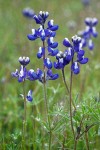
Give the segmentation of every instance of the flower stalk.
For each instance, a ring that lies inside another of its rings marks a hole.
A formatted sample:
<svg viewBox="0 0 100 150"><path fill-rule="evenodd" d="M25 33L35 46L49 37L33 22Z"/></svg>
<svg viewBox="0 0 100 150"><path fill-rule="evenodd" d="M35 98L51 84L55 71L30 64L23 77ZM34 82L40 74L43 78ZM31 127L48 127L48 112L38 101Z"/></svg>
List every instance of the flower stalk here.
<svg viewBox="0 0 100 150"><path fill-rule="evenodd" d="M23 82L23 92L24 106L24 111L23 124L23 146L24 150L26 150L26 145L25 147L26 143L26 98L25 85L25 79Z"/></svg>
<svg viewBox="0 0 100 150"><path fill-rule="evenodd" d="M51 129L51 124L49 112L48 100L47 99L47 94L46 81L46 68L44 64L45 56L45 41L43 41L44 54L43 57L43 63L44 77L43 85L44 91L44 98L46 110L47 118L48 123L49 127L49 150L51 150L51 134L52 136ZM44 26L43 24L43 28L44 30Z"/></svg>

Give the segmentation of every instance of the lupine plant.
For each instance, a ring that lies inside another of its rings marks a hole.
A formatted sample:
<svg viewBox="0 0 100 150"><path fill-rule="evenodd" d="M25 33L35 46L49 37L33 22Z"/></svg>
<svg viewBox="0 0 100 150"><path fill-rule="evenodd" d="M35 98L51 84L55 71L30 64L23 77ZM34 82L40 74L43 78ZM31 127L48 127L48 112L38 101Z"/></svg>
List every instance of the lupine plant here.
<svg viewBox="0 0 100 150"><path fill-rule="evenodd" d="M98 19L97 18L93 18L87 17L84 22L85 22L86 27L85 28L84 30L78 32L78 35L80 35L82 39L82 48L89 49L91 51L95 48L94 41L93 43L93 38L97 38L98 34L98 32L96 30L96 26L98 23ZM83 76L83 81L81 85L80 97L81 99L82 93L81 91L83 91L86 78L86 75L85 75L87 71L86 71Z"/></svg>
<svg viewBox="0 0 100 150"><path fill-rule="evenodd" d="M22 88L23 86L23 94L21 94L22 97L24 101L24 112L23 127L23 135L22 139L23 143L23 147L24 149L25 142L26 128L27 123L26 118L26 101L30 101L31 102L33 98L32 97L32 90L29 90L27 96L26 93L25 87L26 85L25 86L26 79L30 78L27 76L29 76L29 72L27 71L26 67L29 63L30 61L29 57L19 57L19 63L21 64L20 69L19 71L17 68L15 72L12 72L12 76L18 79L18 82L21 83L22 82L23 83Z"/></svg>
<svg viewBox="0 0 100 150"><path fill-rule="evenodd" d="M80 65L88 63L89 59L85 55L85 50L83 50L84 46L88 46L89 50L93 49L93 43L90 42L92 37L97 37L97 34L95 26L97 25L98 21L96 18L90 19L92 18L86 18L85 22L87 26L85 30L82 33L80 38L77 34L73 36L70 41L67 37L62 40L62 44L65 48L64 51L58 50L58 42L55 42L54 39L56 35L56 31L58 30L59 26L54 24L54 20L51 20L47 21L49 14L48 12L40 11L38 15L34 14L33 17L34 21L40 26L36 29L32 29L32 33L27 35L27 37L30 41L34 41L38 39L40 39L41 43L41 45L38 49L37 56L38 59L41 59L42 63L42 69L38 68L35 72L33 68L28 70L27 70L26 66L28 65L30 61L29 57L21 57L20 56L19 61L21 65L20 70L16 69L16 71L12 73L12 76L17 78L18 82L22 82L23 84L23 92L22 97L24 100L24 110L23 131L23 136L22 140L23 140L24 149L25 149L26 139L26 130L27 126L26 113L27 112L26 107L26 101L32 101L32 90L29 90L28 94L26 94L25 87L27 80L33 81L38 80L43 85L44 93L44 100L45 110L46 112L44 117L44 121L46 125L47 129L47 133L49 134L48 146L47 147L48 150L52 150L53 149L52 144L53 140L52 137L54 134L54 130L56 127L60 122L60 120L58 120L58 124L53 124L53 119L50 114L50 101L48 100L47 93L47 84L48 80L55 80L59 78L59 77L58 73L53 73L53 71L56 72L56 70L61 70L63 79L65 86L66 90L66 94L69 98L65 100L69 102L69 109L67 112L68 116L68 120L66 120L70 122L71 129L70 129L73 135L72 138L73 143L71 147L72 149L76 150L77 148L78 140L85 134L87 149L89 150L88 133L89 129L93 127L96 124L94 123L88 126L87 122L84 126L84 121L88 120L88 119L87 115L83 114L81 114L81 119L78 120L78 125L76 125L75 118L78 114L78 110L73 97L72 92L73 79L74 75L78 75L80 72L82 66ZM66 74L65 69L66 65L68 65L70 69L70 77L69 81L66 81L66 77L67 73ZM66 139L64 135L63 142L61 150L67 149L67 145L66 147L65 142ZM52 62L52 56L54 60L56 61ZM27 12L28 17L30 13ZM67 132L67 127L65 131ZM66 116L66 113L63 115ZM56 149L58 149L57 146Z"/></svg>
<svg viewBox="0 0 100 150"><path fill-rule="evenodd" d="M85 22L86 26L85 30L79 32L79 34L82 38L82 47L88 47L89 50L93 50L94 48L94 44L92 40L92 37L96 38L98 35L98 34L96 30L96 26L98 23L98 22L97 18L89 18L89 17L85 19Z"/></svg>

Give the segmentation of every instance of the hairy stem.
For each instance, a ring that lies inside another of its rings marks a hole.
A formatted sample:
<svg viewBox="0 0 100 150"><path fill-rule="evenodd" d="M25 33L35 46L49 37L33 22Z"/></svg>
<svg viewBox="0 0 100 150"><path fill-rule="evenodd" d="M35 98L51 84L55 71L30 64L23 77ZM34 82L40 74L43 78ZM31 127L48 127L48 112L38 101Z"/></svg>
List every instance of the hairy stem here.
<svg viewBox="0 0 100 150"><path fill-rule="evenodd" d="M77 146L77 140L75 138L74 143L74 150L76 150Z"/></svg>
<svg viewBox="0 0 100 150"><path fill-rule="evenodd" d="M72 108L72 82L73 72L71 70L70 81L70 91L69 95L70 103L70 116L71 126L74 138L75 140L75 134L73 125L73 121Z"/></svg>
<svg viewBox="0 0 100 150"><path fill-rule="evenodd" d="M73 124L73 120L72 107L72 83L73 79L72 81L73 77L73 73L71 69L70 78L70 87L69 92L70 90L69 94L70 106L70 117L71 127L74 139L74 150L76 150L77 142L76 138ZM71 65L73 64L73 60L72 58Z"/></svg>
<svg viewBox="0 0 100 150"><path fill-rule="evenodd" d="M48 103L46 89L47 91L46 86L46 68L44 64L45 57L46 53L45 55L45 50L44 51L43 60L43 64L44 76L43 83L44 93L44 97L46 109L47 117L49 128L49 150L51 150L51 140L52 134L51 127L51 123L49 113L49 108ZM45 41L43 41L43 48L45 49ZM43 28L44 30L44 25Z"/></svg>
<svg viewBox="0 0 100 150"><path fill-rule="evenodd" d="M88 136L88 132L85 132L85 137L87 150L89 150L89 143Z"/></svg>
<svg viewBox="0 0 100 150"><path fill-rule="evenodd" d="M68 95L69 93L70 92L67 84L65 78L64 68L62 68L62 74L64 83L67 90Z"/></svg>
<svg viewBox="0 0 100 150"><path fill-rule="evenodd" d="M24 113L23 126L23 141L24 145L23 143L24 147L24 150L27 149L25 147L26 139L25 141L26 129L26 99L25 86L25 79L23 82L23 89L24 103Z"/></svg>
<svg viewBox="0 0 100 150"><path fill-rule="evenodd" d="M70 92L66 81L65 76L64 68L63 67L62 72L63 79L67 92L68 95ZM75 104L74 103L72 99L72 104L75 110L76 110Z"/></svg>

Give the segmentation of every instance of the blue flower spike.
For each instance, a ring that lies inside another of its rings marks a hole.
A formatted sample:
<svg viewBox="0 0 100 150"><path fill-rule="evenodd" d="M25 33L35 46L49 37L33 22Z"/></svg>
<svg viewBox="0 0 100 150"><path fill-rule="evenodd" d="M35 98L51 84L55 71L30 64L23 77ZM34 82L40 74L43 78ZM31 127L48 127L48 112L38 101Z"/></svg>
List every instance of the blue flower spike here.
<svg viewBox="0 0 100 150"><path fill-rule="evenodd" d="M96 30L96 26L98 23L98 19L97 18L93 18L87 17L85 20L86 27L85 30L79 32L79 34L82 38L82 47L88 47L89 50L93 50L94 49L94 45L92 41L92 37L96 38L98 36L98 32Z"/></svg>
<svg viewBox="0 0 100 150"><path fill-rule="evenodd" d="M72 63L71 70L72 70L74 74L78 74L80 72L80 68L79 64L86 64L88 62L88 58L85 58L84 56L85 52L86 51L82 50L82 41L81 37L80 37L76 35L72 37L72 42L70 42L68 38L64 38L63 43L64 46L68 48L64 51L65 52L59 51L56 56L57 62L54 62L54 68L58 69L62 69L72 61L73 65Z"/></svg>

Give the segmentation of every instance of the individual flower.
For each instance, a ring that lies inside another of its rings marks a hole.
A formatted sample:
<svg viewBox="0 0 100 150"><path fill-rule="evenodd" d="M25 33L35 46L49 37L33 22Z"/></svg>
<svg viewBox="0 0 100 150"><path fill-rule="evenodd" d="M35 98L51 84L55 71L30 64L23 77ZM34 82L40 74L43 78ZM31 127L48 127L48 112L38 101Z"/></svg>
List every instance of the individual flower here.
<svg viewBox="0 0 100 150"><path fill-rule="evenodd" d="M33 40L32 41L37 39L39 36L38 35L38 31L36 29L32 29L32 34L28 34L27 36L29 40Z"/></svg>
<svg viewBox="0 0 100 150"><path fill-rule="evenodd" d="M49 69L53 68L52 67L52 63L50 59L51 58L45 58L44 63L45 66Z"/></svg>
<svg viewBox="0 0 100 150"><path fill-rule="evenodd" d="M48 20L48 28L46 28L52 31L54 31L58 30L59 26L58 25L54 25L54 20L50 20L49 22Z"/></svg>
<svg viewBox="0 0 100 150"><path fill-rule="evenodd" d="M29 64L30 60L29 57L24 57L26 56L22 57L19 57L19 61L21 65L25 66Z"/></svg>
<svg viewBox="0 0 100 150"><path fill-rule="evenodd" d="M58 42L54 42L54 38L53 37L49 37L51 38L48 38L47 44L48 42L48 47L55 48L58 46Z"/></svg>
<svg viewBox="0 0 100 150"><path fill-rule="evenodd" d="M95 49L94 48L94 44L91 38L90 40L89 38L88 43L88 48L91 50Z"/></svg>
<svg viewBox="0 0 100 150"><path fill-rule="evenodd" d="M26 80L24 79L27 79L27 72L26 68L22 65L21 66L19 72L17 68L16 71L11 73L12 76L18 79L18 82L22 82Z"/></svg>
<svg viewBox="0 0 100 150"><path fill-rule="evenodd" d="M71 71L72 70L74 74L78 74L80 72L80 68L78 62L74 62L71 67Z"/></svg>
<svg viewBox="0 0 100 150"><path fill-rule="evenodd" d="M48 69L50 70L47 70L47 75L46 79L49 80L55 80L60 76L58 74L54 74L53 75L52 70Z"/></svg>
<svg viewBox="0 0 100 150"><path fill-rule="evenodd" d="M41 59L39 58L43 57L45 49L44 51L44 48L40 47L39 48L37 55L37 58Z"/></svg>
<svg viewBox="0 0 100 150"><path fill-rule="evenodd" d="M33 99L32 94L32 90L29 90L27 96L26 97L27 101L33 102L32 101Z"/></svg>
<svg viewBox="0 0 100 150"><path fill-rule="evenodd" d="M56 56L58 53L59 52L58 49L53 49L55 48L48 47L48 55L52 56Z"/></svg>
<svg viewBox="0 0 100 150"><path fill-rule="evenodd" d="M44 24L46 21L49 15L49 13L48 12L40 11L38 15L34 15L34 17L33 17L37 24L39 24L44 25Z"/></svg>
<svg viewBox="0 0 100 150"><path fill-rule="evenodd" d="M35 14L34 10L28 7L26 8L24 8L22 12L24 16L30 19L32 19Z"/></svg>

